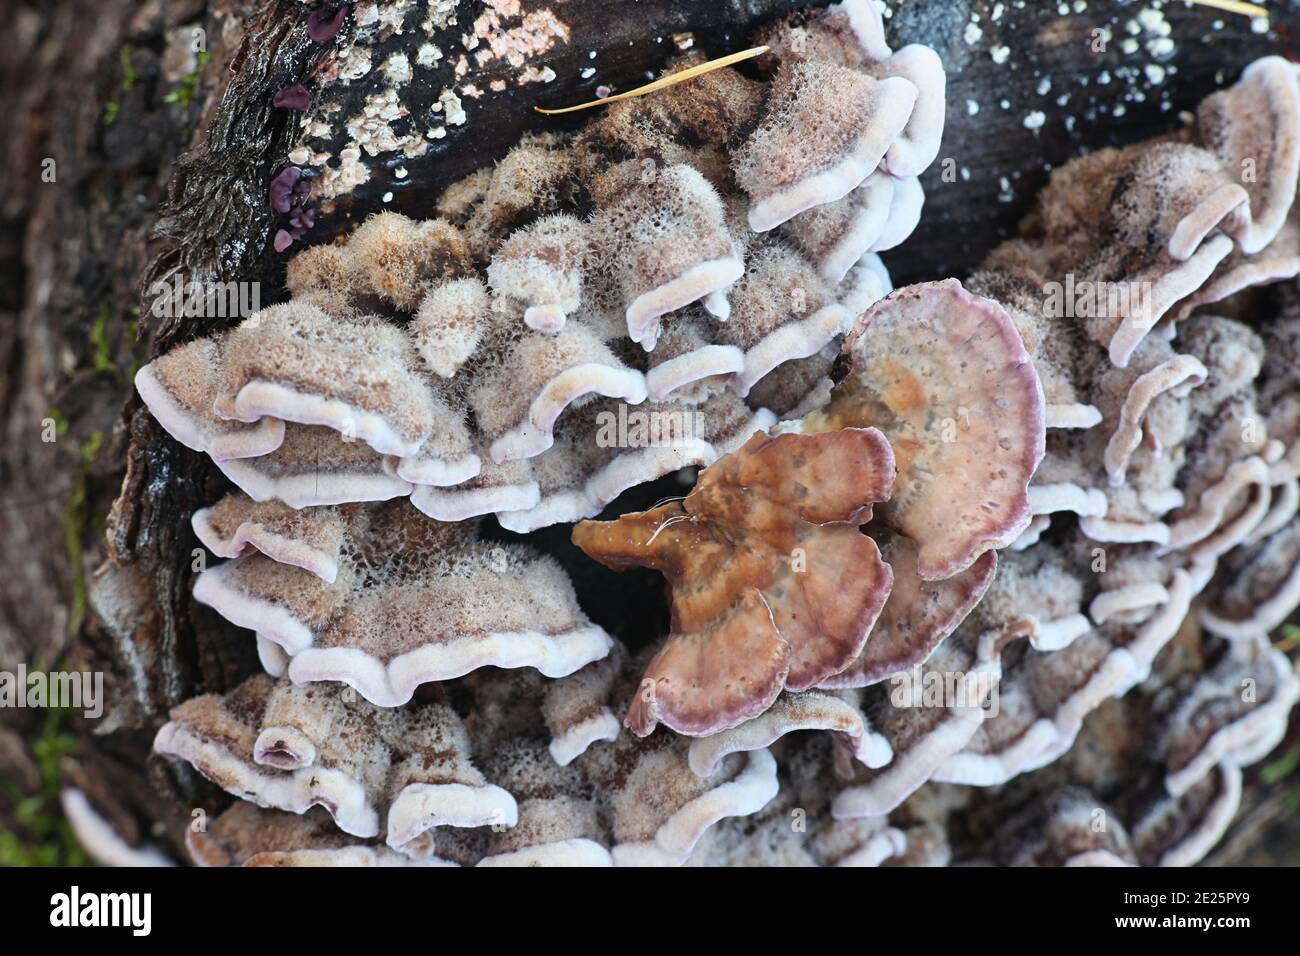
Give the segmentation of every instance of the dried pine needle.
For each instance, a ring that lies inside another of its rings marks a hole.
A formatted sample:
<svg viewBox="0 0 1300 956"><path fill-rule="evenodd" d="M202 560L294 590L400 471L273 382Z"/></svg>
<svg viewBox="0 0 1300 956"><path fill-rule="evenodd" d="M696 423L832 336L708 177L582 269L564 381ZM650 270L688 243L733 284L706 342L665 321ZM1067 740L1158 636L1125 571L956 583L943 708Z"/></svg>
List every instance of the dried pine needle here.
<svg viewBox="0 0 1300 956"><path fill-rule="evenodd" d="M662 77L646 85L608 97L564 108L550 109L534 106L535 111L545 115L556 115L574 112L648 94L670 86L760 55L768 51L769 47L764 45L751 48L700 64L670 75Z"/></svg>
<svg viewBox="0 0 1300 956"><path fill-rule="evenodd" d="M1269 13L1265 8L1257 4L1245 2L1241 0L1189 0L1191 3L1252 17L1268 17Z"/></svg>

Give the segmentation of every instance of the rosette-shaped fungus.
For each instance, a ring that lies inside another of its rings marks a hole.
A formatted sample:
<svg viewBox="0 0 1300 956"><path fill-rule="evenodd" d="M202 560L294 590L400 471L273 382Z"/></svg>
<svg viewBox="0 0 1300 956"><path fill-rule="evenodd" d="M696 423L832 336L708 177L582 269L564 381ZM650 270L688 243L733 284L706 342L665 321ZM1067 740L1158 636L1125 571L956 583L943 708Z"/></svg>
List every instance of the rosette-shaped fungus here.
<svg viewBox="0 0 1300 956"><path fill-rule="evenodd" d="M871 505L888 497L895 465L887 442L875 429L851 429L820 436L755 434L743 447L704 471L695 489L684 499L611 522L584 522L575 528L573 540L591 556L616 569L640 565L661 570L669 580L674 628L666 645L648 665L643 683L627 716L628 726L644 737L659 721L683 733L706 736L766 711L782 689L805 690L841 670L857 657L888 595L893 577L874 542L858 530L871 517Z"/></svg>
<svg viewBox="0 0 1300 956"><path fill-rule="evenodd" d="M994 551L1017 538L1031 517L1026 487L1043 450L1042 389L1013 323L997 303L972 296L952 281L904 289L863 314L844 348L851 367L826 406L796 424L802 434L760 435L704 471L695 490L684 499L610 523L584 522L574 530L574 543L613 568L643 565L661 570L668 579L673 618L670 639L647 667L643 685L627 716L628 726L645 735L660 721L684 734L711 735L755 718L770 706L781 690L864 686L922 663L980 600L996 568ZM858 532L880 501L881 536L897 567L884 564L874 540Z"/></svg>
<svg viewBox="0 0 1300 956"><path fill-rule="evenodd" d="M918 546L917 572L923 580L942 580L969 567L982 553L1011 544L1029 524L1030 507L1025 488L1044 451L1044 402L1038 377L1010 316L994 301L967 293L955 279L904 288L862 314L843 348L852 365L825 407L804 417L801 427L804 434L838 428L875 426L885 433L895 453L899 473L889 502L881 508L881 518Z"/></svg>
<svg viewBox="0 0 1300 956"><path fill-rule="evenodd" d="M811 16L799 15L766 31L760 39L771 48L765 59L776 69L772 99L764 119L737 154L736 176L751 198L749 221L759 231L790 221L791 231L810 247L825 275L838 279L861 253L889 248L914 225L923 196L915 179L937 156L945 112L945 79L942 63L934 50L915 44L893 52L886 43L881 15L871 0L845 0ZM828 104L813 116L828 119L828 126L819 126L798 107L801 100L823 96Z"/></svg>
<svg viewBox="0 0 1300 956"><path fill-rule="evenodd" d="M917 178L933 161L940 146L945 110L945 78L942 63L933 49L913 44L893 52L886 43L880 12L870 0L845 0L813 15L798 15L766 31L761 38L771 49L764 59L780 72L797 70L831 72L833 67L845 71L872 90L912 99L906 122L873 167L849 176L850 164L841 165L842 182L855 177L848 189L790 218L785 228L809 252L826 278L837 282L864 253L887 250L898 244L915 227L925 197ZM894 113L886 111L871 121L873 129L895 119ZM843 89L828 76L821 78L827 90ZM819 179L805 180L800 188L808 191ZM753 147L763 148L757 135ZM819 180L830 183L824 172Z"/></svg>
<svg viewBox="0 0 1300 956"><path fill-rule="evenodd" d="M755 231L766 231L807 210L839 200L869 177L907 124L917 97L914 85L895 76L879 81L862 73L826 62L802 62L781 67L775 78L768 112L734 158L737 181L752 199L747 221ZM813 112L806 111L805 104L814 104Z"/></svg>
<svg viewBox="0 0 1300 956"><path fill-rule="evenodd" d="M233 805L202 830L191 829L186 836L187 849L196 865L206 867L244 866L249 867L376 867L430 865L449 865L451 861L437 857L414 858L394 850L375 840L362 840L345 833L336 827L326 810L314 808L301 815L265 809L247 801Z"/></svg>

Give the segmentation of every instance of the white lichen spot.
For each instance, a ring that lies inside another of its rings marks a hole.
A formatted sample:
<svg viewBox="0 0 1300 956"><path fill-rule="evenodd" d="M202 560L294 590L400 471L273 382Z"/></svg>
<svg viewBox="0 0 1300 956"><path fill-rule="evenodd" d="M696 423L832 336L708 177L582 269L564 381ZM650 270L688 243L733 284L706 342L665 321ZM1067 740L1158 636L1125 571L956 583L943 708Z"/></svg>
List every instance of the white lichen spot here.
<svg viewBox="0 0 1300 956"><path fill-rule="evenodd" d="M420 155L428 149L421 136L416 131L398 132L392 124L407 118L409 112L401 103L396 90L391 88L366 98L362 112L348 119L345 125L353 141L370 156L376 156L382 153L400 151L410 158Z"/></svg>
<svg viewBox="0 0 1300 956"><path fill-rule="evenodd" d="M1158 58L1167 58L1173 55L1176 48L1174 41L1168 37L1158 37L1146 43L1146 48L1149 54Z"/></svg>
<svg viewBox="0 0 1300 956"><path fill-rule="evenodd" d="M994 47L990 50L990 55L994 63L999 64L1005 63L1009 57L1011 51L1008 46L1002 45Z"/></svg>
<svg viewBox="0 0 1300 956"><path fill-rule="evenodd" d="M1165 68L1157 64L1147 64L1144 68L1144 72L1147 79L1152 85L1159 85L1164 82L1166 74Z"/></svg>
<svg viewBox="0 0 1300 956"><path fill-rule="evenodd" d="M968 99L966 102L967 115L972 116L978 114L980 107L978 102L972 99Z"/></svg>
<svg viewBox="0 0 1300 956"><path fill-rule="evenodd" d="M417 52L416 62L420 67L430 68L434 67L443 58L443 54L440 48L435 44L430 42L426 42L420 46Z"/></svg>
<svg viewBox="0 0 1300 956"><path fill-rule="evenodd" d="M549 83L555 79L556 75L552 68L548 66L538 67L530 63L518 73L517 79L520 84L535 83Z"/></svg>
<svg viewBox="0 0 1300 956"><path fill-rule="evenodd" d="M398 52L391 55L384 63L383 70L389 81L396 85L402 85L410 81L413 75L411 65L405 53Z"/></svg>
<svg viewBox="0 0 1300 956"><path fill-rule="evenodd" d="M331 198L348 193L356 187L368 181L370 176L369 169L361 159L361 150L355 143L351 143L339 152L339 165L335 167L323 167L315 189L322 198Z"/></svg>
<svg viewBox="0 0 1300 956"><path fill-rule="evenodd" d="M370 50L366 47L354 46L349 46L340 51L336 63L337 77L347 83L361 78L369 73L372 67Z"/></svg>
<svg viewBox="0 0 1300 956"><path fill-rule="evenodd" d="M457 0L428 0L428 13L421 26L425 34L430 34L456 24Z"/></svg>
<svg viewBox="0 0 1300 956"><path fill-rule="evenodd" d="M1144 8L1138 13L1137 19L1141 27L1147 31L1162 36L1167 36L1171 31L1171 26L1166 20L1162 10L1154 6Z"/></svg>
<svg viewBox="0 0 1300 956"><path fill-rule="evenodd" d="M442 109L447 123L451 125L463 125L466 121L467 117L459 97L449 89L444 89L439 96L438 106Z"/></svg>
<svg viewBox="0 0 1300 956"><path fill-rule="evenodd" d="M497 60L503 60L516 69L522 68L528 60L538 58L558 43L567 43L570 39L570 29L552 10L545 7L524 10L519 0L486 0L483 11L474 21L472 34L482 42L473 55L479 67Z"/></svg>
<svg viewBox="0 0 1300 956"><path fill-rule="evenodd" d="M1027 113L1023 119L1023 126L1027 129L1036 131L1044 125L1046 118L1045 112L1036 110Z"/></svg>
<svg viewBox="0 0 1300 956"><path fill-rule="evenodd" d="M965 28L963 34L963 38L966 44L972 46L978 43L983 33L982 29L974 23L968 23Z"/></svg>
<svg viewBox="0 0 1300 956"><path fill-rule="evenodd" d="M588 79L595 75L596 71L594 67L586 67L579 72L582 79Z"/></svg>
<svg viewBox="0 0 1300 956"><path fill-rule="evenodd" d="M1253 33L1258 34L1264 34L1268 32L1270 28L1270 21L1267 16L1253 17L1250 25Z"/></svg>
<svg viewBox="0 0 1300 956"><path fill-rule="evenodd" d="M357 35L367 38L372 36L382 39L394 34L401 35L407 13L415 4L416 0L387 0L380 2L369 1L357 5L352 15L352 23Z"/></svg>

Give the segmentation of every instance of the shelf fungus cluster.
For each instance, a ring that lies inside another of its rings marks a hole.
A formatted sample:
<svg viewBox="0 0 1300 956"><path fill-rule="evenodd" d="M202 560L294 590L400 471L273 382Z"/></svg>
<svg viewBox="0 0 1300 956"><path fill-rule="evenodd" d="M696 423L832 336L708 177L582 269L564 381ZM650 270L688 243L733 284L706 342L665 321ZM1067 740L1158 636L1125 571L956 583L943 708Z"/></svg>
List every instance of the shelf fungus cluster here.
<svg viewBox="0 0 1300 956"><path fill-rule="evenodd" d="M262 310L228 331L189 343L152 361L137 377L139 392L164 428L185 445L206 453L252 499L305 507L405 498L426 515L447 523L495 513L505 527L521 532L594 515L623 490L688 465L706 465L802 403L826 377L841 337L862 309L891 290L879 252L903 242L917 222L922 200L917 178L937 153L942 127L945 75L936 55L920 46L889 52L873 5L854 0L803 25L777 29L761 80L720 68L645 97L616 103L576 134L530 134L497 164L450 186L424 221L384 212L371 217L342 242L309 247L288 261L289 302ZM669 73L699 64L686 56Z"/></svg>
<svg viewBox="0 0 1300 956"><path fill-rule="evenodd" d="M995 249L975 275L892 289L876 253L904 239L921 213L919 174L936 156L943 118L943 69L930 49L887 47L874 3L849 1L770 27L756 71L719 70L613 106L575 134L530 136L496 165L448 188L431 220L375 215L341 243L305 249L288 263L291 300L155 359L136 380L150 411L179 442L207 454L238 489L192 516L196 536L224 562L198 573L194 598L255 635L265 673L175 708L154 745L240 799L187 842L194 861L211 865L939 865L954 861L1023 865L1173 865L1197 862L1218 842L1238 806L1242 769L1278 744L1300 689L1291 661L1267 639L1300 599L1300 211L1300 88L1293 66L1268 58L1204 102L1188 128L1154 142L1090 154L1058 170L1018 236ZM573 541L595 562L663 573L671 630L651 647L628 647L585 616L568 575L534 542L504 544L478 529L483 515L518 533L574 520ZM704 466L689 494L610 521L589 520L622 491L689 464ZM630 442L632 415L687 425L670 442Z"/></svg>

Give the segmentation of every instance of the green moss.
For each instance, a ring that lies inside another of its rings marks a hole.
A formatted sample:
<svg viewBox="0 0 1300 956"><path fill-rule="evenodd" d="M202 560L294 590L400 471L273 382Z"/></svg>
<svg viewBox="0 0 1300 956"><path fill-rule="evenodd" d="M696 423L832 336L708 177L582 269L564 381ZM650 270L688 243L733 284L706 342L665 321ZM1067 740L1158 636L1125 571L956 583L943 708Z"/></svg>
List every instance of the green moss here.
<svg viewBox="0 0 1300 956"><path fill-rule="evenodd" d="M59 764L63 757L73 754L79 749L77 740L62 729L71 712L63 709L48 710L40 735L31 746L39 773L40 787L35 794L22 794L13 781L4 780L1 795L6 804L12 807L13 830L0 831L0 867L31 866L85 866L88 862L61 810L59 802L60 781Z"/></svg>
<svg viewBox="0 0 1300 956"><path fill-rule="evenodd" d="M1261 780L1266 784L1274 784L1291 775L1300 765L1300 745L1295 745L1280 757L1264 766L1261 772Z"/></svg>
<svg viewBox="0 0 1300 956"><path fill-rule="evenodd" d="M122 71L121 90L128 93L134 86L136 79L136 75L132 61L132 52L129 45L124 45L119 52L119 59Z"/></svg>
<svg viewBox="0 0 1300 956"><path fill-rule="evenodd" d="M51 409L47 412L46 417L52 419L55 424L55 435L61 437L67 432L69 425L68 419L57 409Z"/></svg>
<svg viewBox="0 0 1300 956"><path fill-rule="evenodd" d="M107 328L110 317L110 310L106 303L101 305L96 320L92 326L90 336L94 349L92 357L95 371L111 373L114 377L119 377L119 371L111 359Z"/></svg>
<svg viewBox="0 0 1300 956"><path fill-rule="evenodd" d="M132 53L130 45L125 45L119 49L119 61L121 73L121 78L118 88L118 92L129 92L134 87L137 77L132 60ZM111 125L116 119L120 111L120 99L115 95L105 105L103 121L105 125Z"/></svg>
<svg viewBox="0 0 1300 956"><path fill-rule="evenodd" d="M209 59L209 55L206 51L202 51L197 54L196 61L196 69L192 72L183 76L176 87L163 98L169 103L180 103L183 107L188 108L197 91L201 74Z"/></svg>

